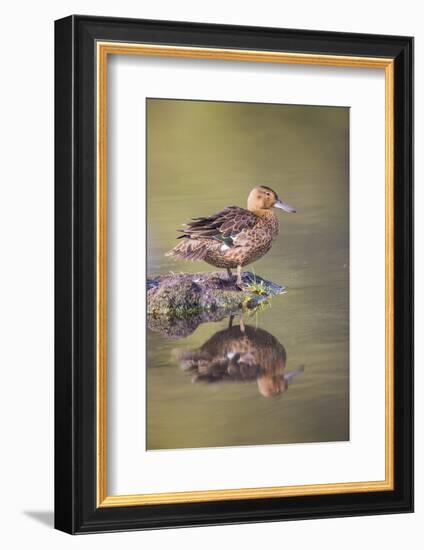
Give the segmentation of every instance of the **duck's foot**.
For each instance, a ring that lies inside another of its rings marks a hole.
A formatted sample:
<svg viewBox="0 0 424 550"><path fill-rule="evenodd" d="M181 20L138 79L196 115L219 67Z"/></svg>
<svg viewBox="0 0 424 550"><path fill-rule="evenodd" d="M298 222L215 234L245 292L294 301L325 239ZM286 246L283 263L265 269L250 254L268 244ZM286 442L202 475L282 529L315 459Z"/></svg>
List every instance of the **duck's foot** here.
<svg viewBox="0 0 424 550"><path fill-rule="evenodd" d="M244 287L243 282L241 278L242 277L238 278L237 277L236 284L235 282L237 288L241 289L239 290L244 290Z"/></svg>
<svg viewBox="0 0 424 550"><path fill-rule="evenodd" d="M237 275L233 274L232 273L230 268L227 268L227 272L228 276L227 280L231 285L235 283L235 286L241 290L243 290L243 283L241 275L241 268L237 270ZM236 278L236 281L233 280Z"/></svg>
<svg viewBox="0 0 424 550"><path fill-rule="evenodd" d="M228 267L227 269L228 276L227 280L228 284L233 285L235 284L235 286L241 289L242 287L242 283L241 276L235 274L234 275Z"/></svg>

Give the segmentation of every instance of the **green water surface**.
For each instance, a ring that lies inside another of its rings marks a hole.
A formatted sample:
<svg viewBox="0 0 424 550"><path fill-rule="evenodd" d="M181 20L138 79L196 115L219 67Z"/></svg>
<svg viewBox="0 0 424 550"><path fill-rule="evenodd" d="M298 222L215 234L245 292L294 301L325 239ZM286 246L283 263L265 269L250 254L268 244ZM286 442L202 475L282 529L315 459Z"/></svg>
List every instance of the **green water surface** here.
<svg viewBox="0 0 424 550"><path fill-rule="evenodd" d="M212 267L202 262L176 261L163 255L176 244L176 229L190 218L209 215L229 205L245 206L248 193L256 185L263 184L271 187L287 202L298 210L295 215L276 210L281 222L281 231L270 252L252 267L258 275L287 287L287 293L273 298L272 306L245 320L248 325L257 326L274 336L285 349L287 356L286 371L293 370L303 364L304 370L284 392L275 397L263 397L256 380L207 383L192 383L191 376L181 369L177 357L181 350L200 347L217 332L228 327L228 320L203 324L186 338L169 340L159 333L147 330L147 449L160 449L334 441L349 440L349 201L348 162L349 110L345 108L148 99L147 104L147 125L148 275L177 272L213 271Z"/></svg>

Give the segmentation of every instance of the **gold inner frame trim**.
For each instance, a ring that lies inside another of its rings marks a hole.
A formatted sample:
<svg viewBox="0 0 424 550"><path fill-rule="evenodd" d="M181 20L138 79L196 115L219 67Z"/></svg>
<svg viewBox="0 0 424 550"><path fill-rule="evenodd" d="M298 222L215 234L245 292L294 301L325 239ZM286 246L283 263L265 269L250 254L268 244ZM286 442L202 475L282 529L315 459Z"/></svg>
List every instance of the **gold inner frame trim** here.
<svg viewBox="0 0 424 550"><path fill-rule="evenodd" d="M97 507L112 507L264 498L383 491L394 490L394 183L394 60L389 58L358 57L245 50L191 47L98 41L96 45L97 63L97 232L97 336L96 349L97 371ZM358 68L384 69L385 73L385 246L385 405L385 480L373 481L287 486L163 493L138 494L109 496L107 492L107 63L109 55L132 55L258 62Z"/></svg>

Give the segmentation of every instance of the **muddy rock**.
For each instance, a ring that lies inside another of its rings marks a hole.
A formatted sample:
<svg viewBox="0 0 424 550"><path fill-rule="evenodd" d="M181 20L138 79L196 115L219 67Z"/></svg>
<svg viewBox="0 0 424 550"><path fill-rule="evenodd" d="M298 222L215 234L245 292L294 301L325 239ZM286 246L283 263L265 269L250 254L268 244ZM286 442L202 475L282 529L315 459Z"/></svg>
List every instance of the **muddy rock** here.
<svg viewBox="0 0 424 550"><path fill-rule="evenodd" d="M284 292L285 288L248 272L242 274L243 285L241 290L236 284L236 278L229 280L227 274L222 272L213 273L188 273L172 274L148 277L147 282L147 320L149 328L171 338L182 338L193 332L200 323L211 321L217 321L228 315L237 314L246 309L253 309L261 302Z"/></svg>

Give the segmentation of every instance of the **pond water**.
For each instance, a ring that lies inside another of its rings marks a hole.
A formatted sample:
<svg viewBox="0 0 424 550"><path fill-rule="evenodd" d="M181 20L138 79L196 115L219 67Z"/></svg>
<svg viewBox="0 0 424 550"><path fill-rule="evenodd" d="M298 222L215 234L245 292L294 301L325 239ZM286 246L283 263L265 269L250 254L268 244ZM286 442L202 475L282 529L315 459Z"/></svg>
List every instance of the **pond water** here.
<svg viewBox="0 0 424 550"><path fill-rule="evenodd" d="M244 320L247 328L244 334L239 329L239 317L204 323L186 337L169 339L159 332L147 330L147 449L162 449L339 441L349 439L349 140L349 110L345 108L160 100L151 99L147 104L148 246L148 275L181 272L214 271L213 267L201 262L177 261L163 254L176 244L177 229L190 218L210 215L229 205L245 206L248 193L256 185L263 184L275 189L282 198L297 209L296 215L275 210L281 224L280 234L267 255L246 270L254 270L258 275L287 287L287 292L272 299L271 306ZM234 357L232 374L228 375L219 365L219 356ZM262 369L248 367L258 358Z"/></svg>

